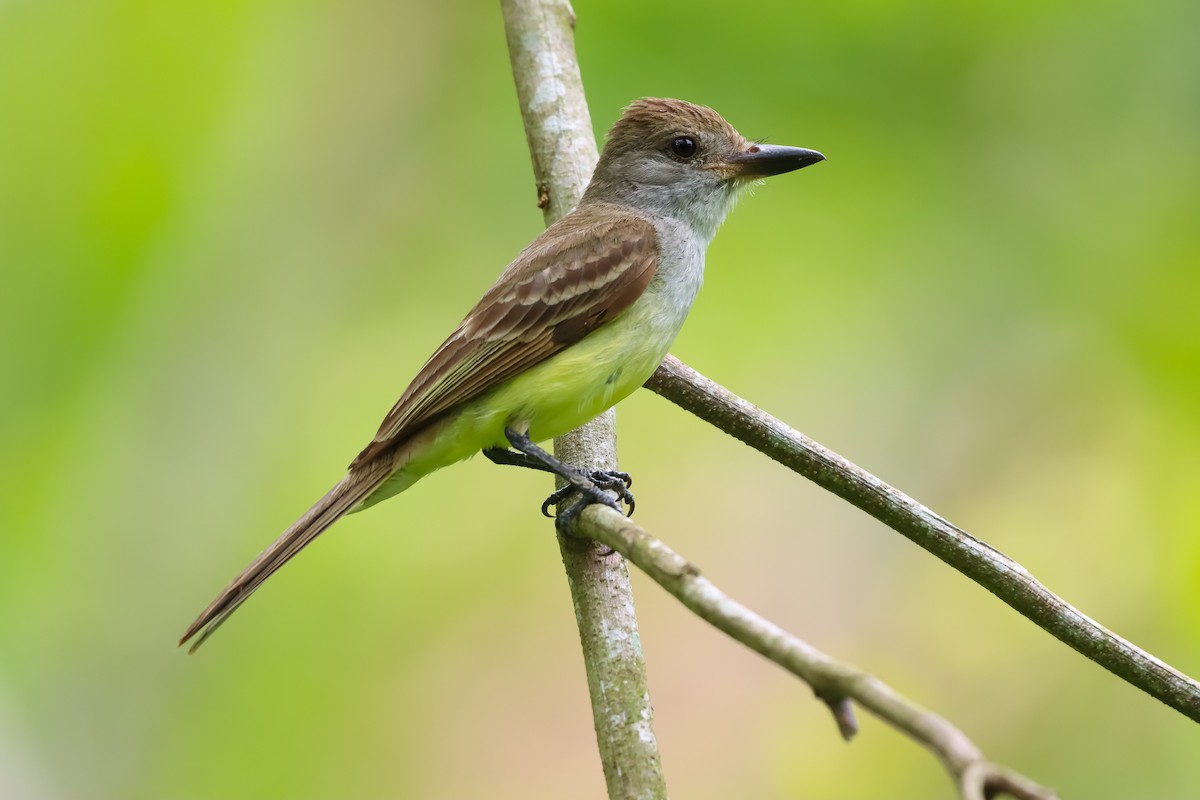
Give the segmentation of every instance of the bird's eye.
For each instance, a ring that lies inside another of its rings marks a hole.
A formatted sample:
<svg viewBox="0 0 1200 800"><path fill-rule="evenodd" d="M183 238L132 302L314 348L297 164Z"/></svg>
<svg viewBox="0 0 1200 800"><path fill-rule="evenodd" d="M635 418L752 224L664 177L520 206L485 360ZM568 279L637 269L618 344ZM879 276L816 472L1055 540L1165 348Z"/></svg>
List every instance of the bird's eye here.
<svg viewBox="0 0 1200 800"><path fill-rule="evenodd" d="M688 158L694 155L697 149L696 143L692 138L682 136L673 139L671 143L671 149L674 154L682 158Z"/></svg>

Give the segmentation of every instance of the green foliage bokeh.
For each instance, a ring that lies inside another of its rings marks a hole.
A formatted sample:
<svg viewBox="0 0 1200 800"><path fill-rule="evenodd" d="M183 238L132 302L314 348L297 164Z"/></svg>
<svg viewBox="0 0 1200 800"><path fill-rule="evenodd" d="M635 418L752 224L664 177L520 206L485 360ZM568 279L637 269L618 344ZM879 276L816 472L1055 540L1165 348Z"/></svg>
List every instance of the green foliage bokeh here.
<svg viewBox="0 0 1200 800"><path fill-rule="evenodd" d="M536 512L549 483L475 459L339 526L288 567L193 659L172 649L181 630L234 573L335 480L417 368L504 265L541 227L498 9L493 3L10 0L0 8L0 796L36 800L603 797L573 619L550 528ZM1027 3L651 4L577 2L579 54L598 135L639 95L677 96L716 107L748 136L822 149L828 163L770 181L742 203L710 249L707 285L674 350L681 358L1007 552L1088 614L1189 673L1200 670L1200 158L1200 6L1180 0ZM991 756L1075 798L1193 798L1200 783L1197 726L1087 662L900 537L657 398L641 392L620 407L622 463L637 476L639 517L731 593L818 646L868 669L960 725ZM869 718L849 748L803 686L705 627L641 577L635 578L665 771L677 797L951 797L951 788L933 758Z"/></svg>

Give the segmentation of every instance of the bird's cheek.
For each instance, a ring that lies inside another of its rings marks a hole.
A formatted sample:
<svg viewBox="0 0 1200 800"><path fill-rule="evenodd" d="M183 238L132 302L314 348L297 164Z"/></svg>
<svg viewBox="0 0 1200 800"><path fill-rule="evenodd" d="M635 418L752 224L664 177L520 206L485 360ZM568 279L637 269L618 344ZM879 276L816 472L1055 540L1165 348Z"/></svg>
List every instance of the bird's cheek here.
<svg viewBox="0 0 1200 800"><path fill-rule="evenodd" d="M629 171L629 178L637 183L646 185L667 186L677 182L678 176L673 164L662 163L658 161L644 161L632 167Z"/></svg>

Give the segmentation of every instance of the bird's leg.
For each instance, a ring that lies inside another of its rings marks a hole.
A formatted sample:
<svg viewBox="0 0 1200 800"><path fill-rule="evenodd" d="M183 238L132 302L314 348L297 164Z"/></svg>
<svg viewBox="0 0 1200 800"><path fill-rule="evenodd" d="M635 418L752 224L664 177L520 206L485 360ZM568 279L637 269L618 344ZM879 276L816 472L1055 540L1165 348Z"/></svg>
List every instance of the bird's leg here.
<svg viewBox="0 0 1200 800"><path fill-rule="evenodd" d="M537 460L522 452L517 452L499 447L491 447L483 449L482 454L495 464L514 466L554 473L554 470L542 462Z"/></svg>
<svg viewBox="0 0 1200 800"><path fill-rule="evenodd" d="M605 492L614 491L629 507L628 515L632 515L634 508L634 498L629 489L632 484L632 477L626 472L603 470L587 471L562 462L535 444L529 437L510 428L505 428L505 436L518 453L501 448L488 448L483 451L485 456L497 464L514 465L554 473L567 481L567 485L553 492L542 505L542 513L550 517L549 508L577 491L582 496L579 501L569 506L557 520L559 527L565 528L582 508L593 503L602 503L622 512L621 503Z"/></svg>
<svg viewBox="0 0 1200 800"><path fill-rule="evenodd" d="M596 470L592 474L559 462L539 447L541 455L536 457L520 452L497 447L483 449L482 454L495 464L515 466L556 474L561 474L557 469L548 465L541 457L549 458L568 470L574 470L590 479L602 489L617 491L631 487L633 478L626 472L602 470ZM555 504L575 490L575 485L569 485L555 492L552 499L547 505ZM623 495L622 500L628 500Z"/></svg>

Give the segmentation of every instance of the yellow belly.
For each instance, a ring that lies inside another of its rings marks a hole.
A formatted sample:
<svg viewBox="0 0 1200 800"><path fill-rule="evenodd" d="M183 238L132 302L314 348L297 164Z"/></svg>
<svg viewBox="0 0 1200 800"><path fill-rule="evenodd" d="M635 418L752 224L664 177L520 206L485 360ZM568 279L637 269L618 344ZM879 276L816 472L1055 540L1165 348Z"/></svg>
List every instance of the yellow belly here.
<svg viewBox="0 0 1200 800"><path fill-rule="evenodd" d="M422 477L489 447L508 447L504 431L509 427L528 434L534 441L546 441L586 423L636 390L655 370L669 349L678 327L655 317L653 303L640 303L579 342L469 402L402 448L402 461L397 472L362 504L363 509L406 489Z"/></svg>

